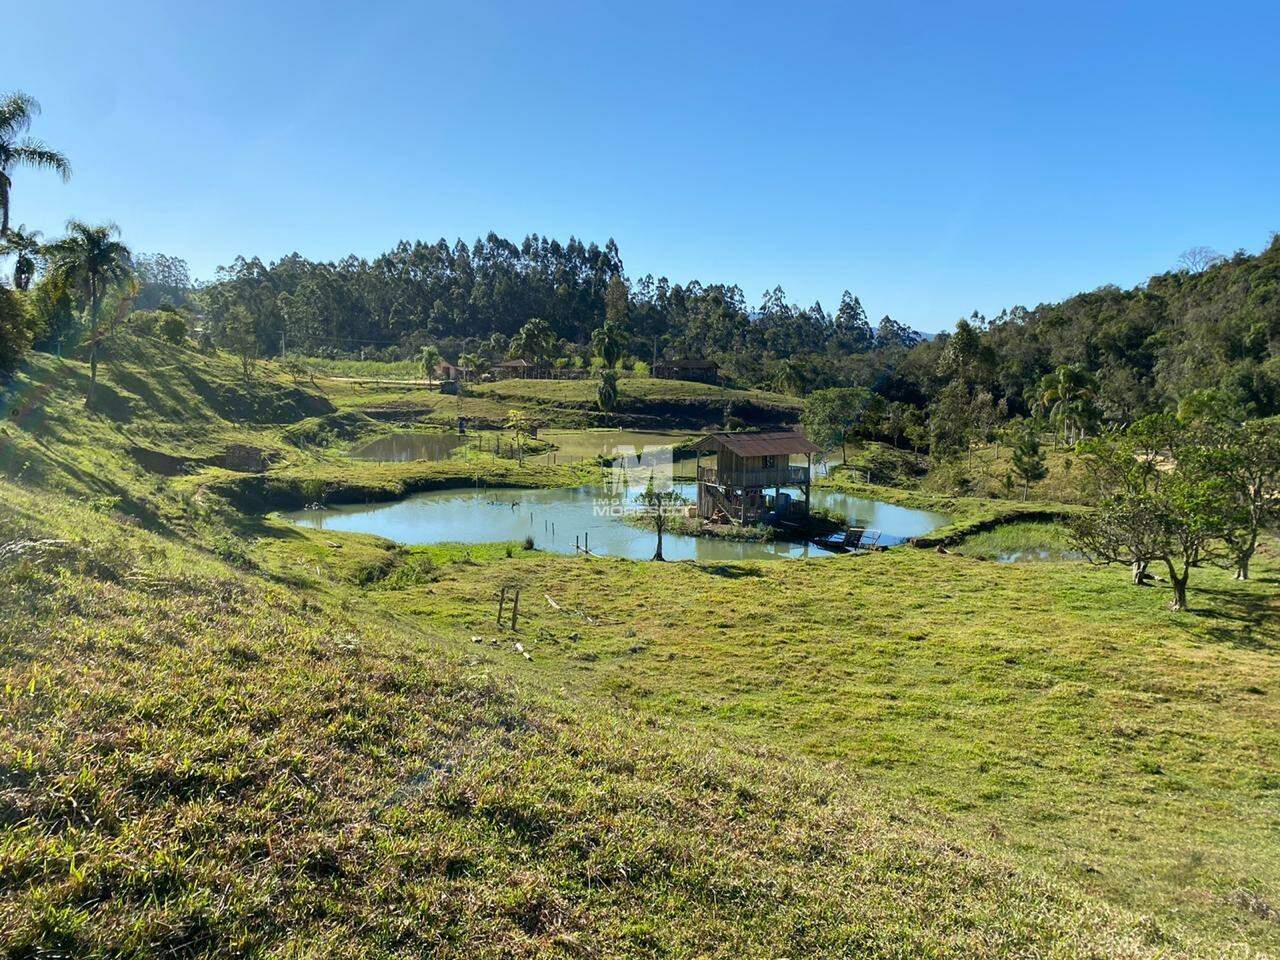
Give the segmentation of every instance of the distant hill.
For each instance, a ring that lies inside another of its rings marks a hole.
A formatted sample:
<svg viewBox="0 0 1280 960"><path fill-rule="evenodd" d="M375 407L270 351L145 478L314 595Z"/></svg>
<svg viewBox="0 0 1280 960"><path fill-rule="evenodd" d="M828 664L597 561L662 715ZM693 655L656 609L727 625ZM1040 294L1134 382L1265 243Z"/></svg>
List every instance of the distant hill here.
<svg viewBox="0 0 1280 960"><path fill-rule="evenodd" d="M1240 252L1199 272L1175 271L1161 274L1130 290L1109 286L1029 310L1016 308L996 318L983 338L996 357L995 382L997 390L1020 406L1027 406L1039 378L1061 364L1078 363L1098 377L1104 415L1121 420L1175 404L1196 390L1219 389L1249 415L1266 416L1280 413L1280 238L1274 237L1268 248L1255 256Z"/></svg>

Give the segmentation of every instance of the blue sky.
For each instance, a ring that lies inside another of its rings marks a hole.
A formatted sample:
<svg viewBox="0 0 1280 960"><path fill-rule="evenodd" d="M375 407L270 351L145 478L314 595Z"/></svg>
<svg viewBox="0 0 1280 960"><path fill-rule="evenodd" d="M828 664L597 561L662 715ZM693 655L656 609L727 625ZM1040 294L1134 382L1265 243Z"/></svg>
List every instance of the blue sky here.
<svg viewBox="0 0 1280 960"><path fill-rule="evenodd" d="M834 307L847 286L870 311L934 332L973 310L1052 300L1106 283L1129 285L1168 268L1188 246L1258 250L1280 226L1280 3L812 4L700 3L668 4L462 3L346 4L134 4L48 3L0 40L0 87L29 91L45 106L34 132L70 155L76 175L66 186L50 175L20 171L13 190L14 219L53 233L68 216L115 220L135 250L180 254L202 278L239 253L273 259L294 250L317 259L377 254L400 239L540 234L619 243L629 274L738 282L752 302L777 283L796 301Z"/></svg>

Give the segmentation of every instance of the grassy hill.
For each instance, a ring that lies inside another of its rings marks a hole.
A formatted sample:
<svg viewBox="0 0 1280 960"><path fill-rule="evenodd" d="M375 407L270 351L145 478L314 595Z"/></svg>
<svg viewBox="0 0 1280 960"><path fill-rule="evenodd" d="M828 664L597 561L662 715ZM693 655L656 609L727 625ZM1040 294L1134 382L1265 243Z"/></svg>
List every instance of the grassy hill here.
<svg viewBox="0 0 1280 960"><path fill-rule="evenodd" d="M519 584L529 597L521 638L533 661L525 661L502 635L477 653L539 686L684 721L708 731L827 762L847 776L866 778L902 804L927 806L953 831L988 854L1010 857L1134 909L1161 907L1227 937L1242 935L1249 922L1229 907L1235 898L1274 889L1280 874L1280 852L1270 841L1280 780L1280 705L1273 684L1280 626L1273 565L1263 579L1237 590L1225 573L1204 573L1198 617L1169 614L1162 591L1131 588L1121 573L1098 571L1079 563L1004 564L910 548L881 555L715 568L580 560L552 555L469 551L465 564L427 549L410 553L409 568L430 571L376 583L372 600L466 649L475 634L490 638L495 583ZM292 552L275 543L274 559Z"/></svg>
<svg viewBox="0 0 1280 960"><path fill-rule="evenodd" d="M83 364L38 356L5 395L0 470L0 951L9 956L406 955L544 957L1244 957L1279 946L1277 852L1277 561L1271 541L1255 582L1239 588L1206 570L1193 586L1194 617L1164 613L1162 591L1127 587L1122 575L1073 563L1009 565L916 549L843 559L710 566L576 559L495 547L404 549L372 537L308 531L236 509L250 487L375 497L434 483L576 483L573 469L489 459L452 464L363 464L343 456L347 441L386 428L355 403L260 368L246 385L233 359L121 338L101 371L112 400L86 412ZM492 626L494 589L518 583L529 598L519 639ZM979 525L1010 505L952 500L957 521ZM262 473L225 465L228 449L252 445L268 457Z"/></svg>
<svg viewBox="0 0 1280 960"><path fill-rule="evenodd" d="M618 409L606 416L597 407L595 380L506 380L470 385L461 399L420 383L396 383L381 379L353 380L319 376L316 382L340 409L361 411L382 420L418 420L453 425L460 415L480 424L501 425L511 408L526 411L542 426L559 427L617 426L638 429L703 428L724 425L727 405L730 417L741 423L762 426L795 423L802 407L797 399L759 390L736 390L688 381L627 377L620 379Z"/></svg>

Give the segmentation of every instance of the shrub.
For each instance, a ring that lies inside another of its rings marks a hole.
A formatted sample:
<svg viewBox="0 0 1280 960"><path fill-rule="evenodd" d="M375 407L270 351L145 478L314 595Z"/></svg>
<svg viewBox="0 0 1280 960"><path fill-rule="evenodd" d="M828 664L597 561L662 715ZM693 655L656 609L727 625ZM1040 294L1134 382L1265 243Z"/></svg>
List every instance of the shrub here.
<svg viewBox="0 0 1280 960"><path fill-rule="evenodd" d="M301 494L307 505L318 504L324 505L327 491L325 481L320 478L306 478L301 485Z"/></svg>
<svg viewBox="0 0 1280 960"><path fill-rule="evenodd" d="M159 334L168 341L175 344L180 344L186 339L188 328L186 321L179 312L161 312L161 319L159 323Z"/></svg>
<svg viewBox="0 0 1280 960"><path fill-rule="evenodd" d="M126 323L127 329L136 334L143 336L154 336L155 334L160 315L158 311L150 310L135 310L129 314Z"/></svg>

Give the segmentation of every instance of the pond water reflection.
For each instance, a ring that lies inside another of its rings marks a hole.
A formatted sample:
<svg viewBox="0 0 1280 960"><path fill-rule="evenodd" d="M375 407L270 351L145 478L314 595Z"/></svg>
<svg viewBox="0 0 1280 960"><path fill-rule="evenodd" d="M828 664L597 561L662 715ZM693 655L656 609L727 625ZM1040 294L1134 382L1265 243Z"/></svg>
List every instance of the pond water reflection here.
<svg viewBox="0 0 1280 960"><path fill-rule="evenodd" d="M576 543L588 542L592 553L636 559L649 559L655 550L656 534L627 522L618 515L626 503L609 503L604 488L584 487L572 489L488 489L476 491L447 490L422 493L391 503L346 505L287 513L285 519L316 529L375 534L405 544L429 544L447 542L479 543L523 540L531 536L537 548L572 555ZM852 523L882 531L880 544L893 545L933 530L948 520L942 515L816 489L812 493L812 506L844 515ZM815 546L781 541L762 543L668 534L664 535L664 555L671 560L692 559L712 562L833 555ZM692 484L677 484L676 490L692 500L695 492ZM632 504L639 491L628 494Z"/></svg>

